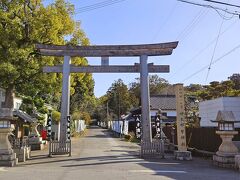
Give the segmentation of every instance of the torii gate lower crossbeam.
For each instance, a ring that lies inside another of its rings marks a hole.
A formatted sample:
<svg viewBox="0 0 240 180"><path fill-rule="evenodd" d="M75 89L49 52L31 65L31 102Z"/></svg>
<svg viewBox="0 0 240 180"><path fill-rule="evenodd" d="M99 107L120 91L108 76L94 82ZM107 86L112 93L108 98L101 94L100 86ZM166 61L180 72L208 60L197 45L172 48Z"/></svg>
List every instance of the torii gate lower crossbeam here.
<svg viewBox="0 0 240 180"><path fill-rule="evenodd" d="M172 42L168 43L164 43L147 45L135 45L107 46L79 46L75 47L69 46L37 45L37 49L39 50L42 55L53 56L64 56L64 61L63 66L45 67L44 70L46 72L62 72L63 76L61 109L60 132L60 142L66 142L67 136L67 116L69 115L70 87L70 73L76 72L109 73L133 73L140 72L141 95L142 115L142 126L143 132L142 137L142 141L148 144L152 144L151 121L150 115L149 88L149 80L148 76L149 72L160 72L164 73L169 72L169 66L156 66L147 63L148 59L148 55L152 56L169 55L171 54L173 49L177 47L178 42ZM97 66L93 67L89 66L83 67L75 67L71 65L71 56L79 56L96 57L123 56L140 56L140 65L128 66ZM144 146L140 147L144 149Z"/></svg>

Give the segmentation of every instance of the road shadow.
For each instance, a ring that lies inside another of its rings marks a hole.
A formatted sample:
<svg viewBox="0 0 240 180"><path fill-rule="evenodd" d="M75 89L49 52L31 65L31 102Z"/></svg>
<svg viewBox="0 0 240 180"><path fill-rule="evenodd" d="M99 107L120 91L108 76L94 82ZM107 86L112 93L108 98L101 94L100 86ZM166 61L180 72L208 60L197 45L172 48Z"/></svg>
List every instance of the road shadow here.
<svg viewBox="0 0 240 180"><path fill-rule="evenodd" d="M113 156L96 156L92 157L74 158L65 156L63 155L61 156L57 155L59 156L48 157L48 155L38 155L31 158L31 159L26 162L21 164L21 166L27 166L41 164L48 164L62 162L82 162L87 161L96 160L100 162L99 165L103 164L116 163L120 162L119 163L123 162L124 159L126 163L128 159L129 160L135 160L136 158L137 157L127 155ZM87 166L91 164L82 164L79 166L83 166L85 165ZM94 164L97 165L98 163ZM61 166L64 167L66 166ZM77 164L76 166L78 166ZM42 161L39 161L40 160Z"/></svg>

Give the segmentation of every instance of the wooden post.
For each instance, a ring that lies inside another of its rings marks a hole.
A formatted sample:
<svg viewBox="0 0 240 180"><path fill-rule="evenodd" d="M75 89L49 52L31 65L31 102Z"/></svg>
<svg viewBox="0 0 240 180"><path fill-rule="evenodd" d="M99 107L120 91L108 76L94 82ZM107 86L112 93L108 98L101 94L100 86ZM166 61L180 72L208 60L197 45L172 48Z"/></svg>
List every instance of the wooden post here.
<svg viewBox="0 0 240 180"><path fill-rule="evenodd" d="M150 98L149 87L148 68L147 59L148 61L148 57L147 55L144 55L140 56L140 76L141 94L141 99L142 123L142 127L143 133L142 138L143 142L152 142L151 122L150 113L150 104L149 100Z"/></svg>
<svg viewBox="0 0 240 180"><path fill-rule="evenodd" d="M61 108L61 112L60 129L60 142L66 142L67 136L67 117L69 114L70 93L70 67L71 61L70 56L64 56L63 71L62 88L62 95Z"/></svg>

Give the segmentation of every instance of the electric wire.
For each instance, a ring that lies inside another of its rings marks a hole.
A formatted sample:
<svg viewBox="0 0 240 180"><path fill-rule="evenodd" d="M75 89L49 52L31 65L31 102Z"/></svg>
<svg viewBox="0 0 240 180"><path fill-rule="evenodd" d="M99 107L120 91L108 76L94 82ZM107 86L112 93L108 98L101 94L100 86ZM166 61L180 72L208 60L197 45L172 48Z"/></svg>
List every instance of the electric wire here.
<svg viewBox="0 0 240 180"><path fill-rule="evenodd" d="M212 62L212 65L216 64L218 62L227 56L235 51L240 48L240 44L239 44L232 49L223 55ZM194 73L189 76L183 80L181 81L184 82L189 79L190 79L194 76L198 74L210 66L208 65L207 65L203 67Z"/></svg>
<svg viewBox="0 0 240 180"><path fill-rule="evenodd" d="M152 41L156 39L158 36L160 32L166 25L169 21L169 18L170 20L175 11L177 7L178 3L179 2L175 2L175 3L171 9L169 13L165 19L161 26L160 25L155 35L153 36Z"/></svg>
<svg viewBox="0 0 240 180"><path fill-rule="evenodd" d="M85 6L77 9L75 10L75 14L78 14L91 11L101 8L103 8L109 6L125 1L127 0L108 0L104 1L90 5Z"/></svg>
<svg viewBox="0 0 240 180"><path fill-rule="evenodd" d="M227 3L218 1L210 0L202 0L205 1L213 3L220 4L228 6L240 8L240 6L238 5Z"/></svg>
<svg viewBox="0 0 240 180"><path fill-rule="evenodd" d="M219 30L216 42L214 48L212 56L210 62L207 73L205 81L206 84L208 77L209 76L212 64L212 62L214 58L216 50L219 40L220 35L222 30L223 22L224 24L224 20L223 18L219 29ZM229 3L229 0L228 1ZM226 15L226 12L225 13Z"/></svg>
<svg viewBox="0 0 240 180"><path fill-rule="evenodd" d="M181 41L182 41L188 37L189 35L199 23L207 13L206 10L200 10L193 19L186 27L177 37L178 40Z"/></svg>
<svg viewBox="0 0 240 180"><path fill-rule="evenodd" d="M212 56L210 62L207 73L205 81L206 82L208 78L211 68L213 59L214 59L215 54L216 50L219 40L219 39L221 32L224 21L224 20L223 18L219 29L219 30L217 38L215 44Z"/></svg>
<svg viewBox="0 0 240 180"><path fill-rule="evenodd" d="M214 9L220 16L221 18L230 19L230 17L226 17L222 14L219 12L221 11L231 15L240 17L240 12L238 11L231 11L227 9L222 9L224 8L217 7L207 4L202 4L198 3L185 0L176 0L184 3L186 3L194 5L203 7L208 8Z"/></svg>
<svg viewBox="0 0 240 180"><path fill-rule="evenodd" d="M174 72L176 73L173 73L171 77L172 77L182 70L185 66L186 69L187 65L188 65L199 56L209 48L209 46L211 46L215 41L216 43L217 37L217 36L209 42L205 47L198 51L198 53L197 53L189 60L185 63L179 68L178 69L178 70ZM232 26L236 24L238 20L236 20L228 26L225 30L221 32L220 36L227 32L227 31L231 29Z"/></svg>

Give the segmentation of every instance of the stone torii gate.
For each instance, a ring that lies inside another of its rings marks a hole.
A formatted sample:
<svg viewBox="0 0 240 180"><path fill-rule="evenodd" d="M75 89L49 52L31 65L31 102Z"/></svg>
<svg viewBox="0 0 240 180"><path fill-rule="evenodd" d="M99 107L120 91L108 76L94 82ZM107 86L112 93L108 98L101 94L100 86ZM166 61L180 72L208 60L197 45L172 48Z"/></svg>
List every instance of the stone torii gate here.
<svg viewBox="0 0 240 180"><path fill-rule="evenodd" d="M72 46L50 45L37 44L36 47L42 56L59 56L64 57L64 61L63 65L55 66L48 66L44 67L43 71L47 73L63 73L62 88L61 112L60 129L60 142L65 143L67 139L67 116L69 116L70 88L70 73L136 73L140 73L141 95L142 121L142 126L143 132L142 137L142 141L148 144L152 142L151 124L150 111L150 104L149 100L150 95L149 90L149 80L148 73L165 73L169 72L169 65L153 65L153 63L148 64L148 56L158 56L171 55L173 50L178 46L178 42L170 42L166 43L151 44L137 45L112 45L90 46ZM102 57L102 66L84 66L78 67L71 64L71 57ZM117 66L109 65L109 57L132 57L140 56L140 64L137 64L129 66ZM141 146L142 151L146 146Z"/></svg>

